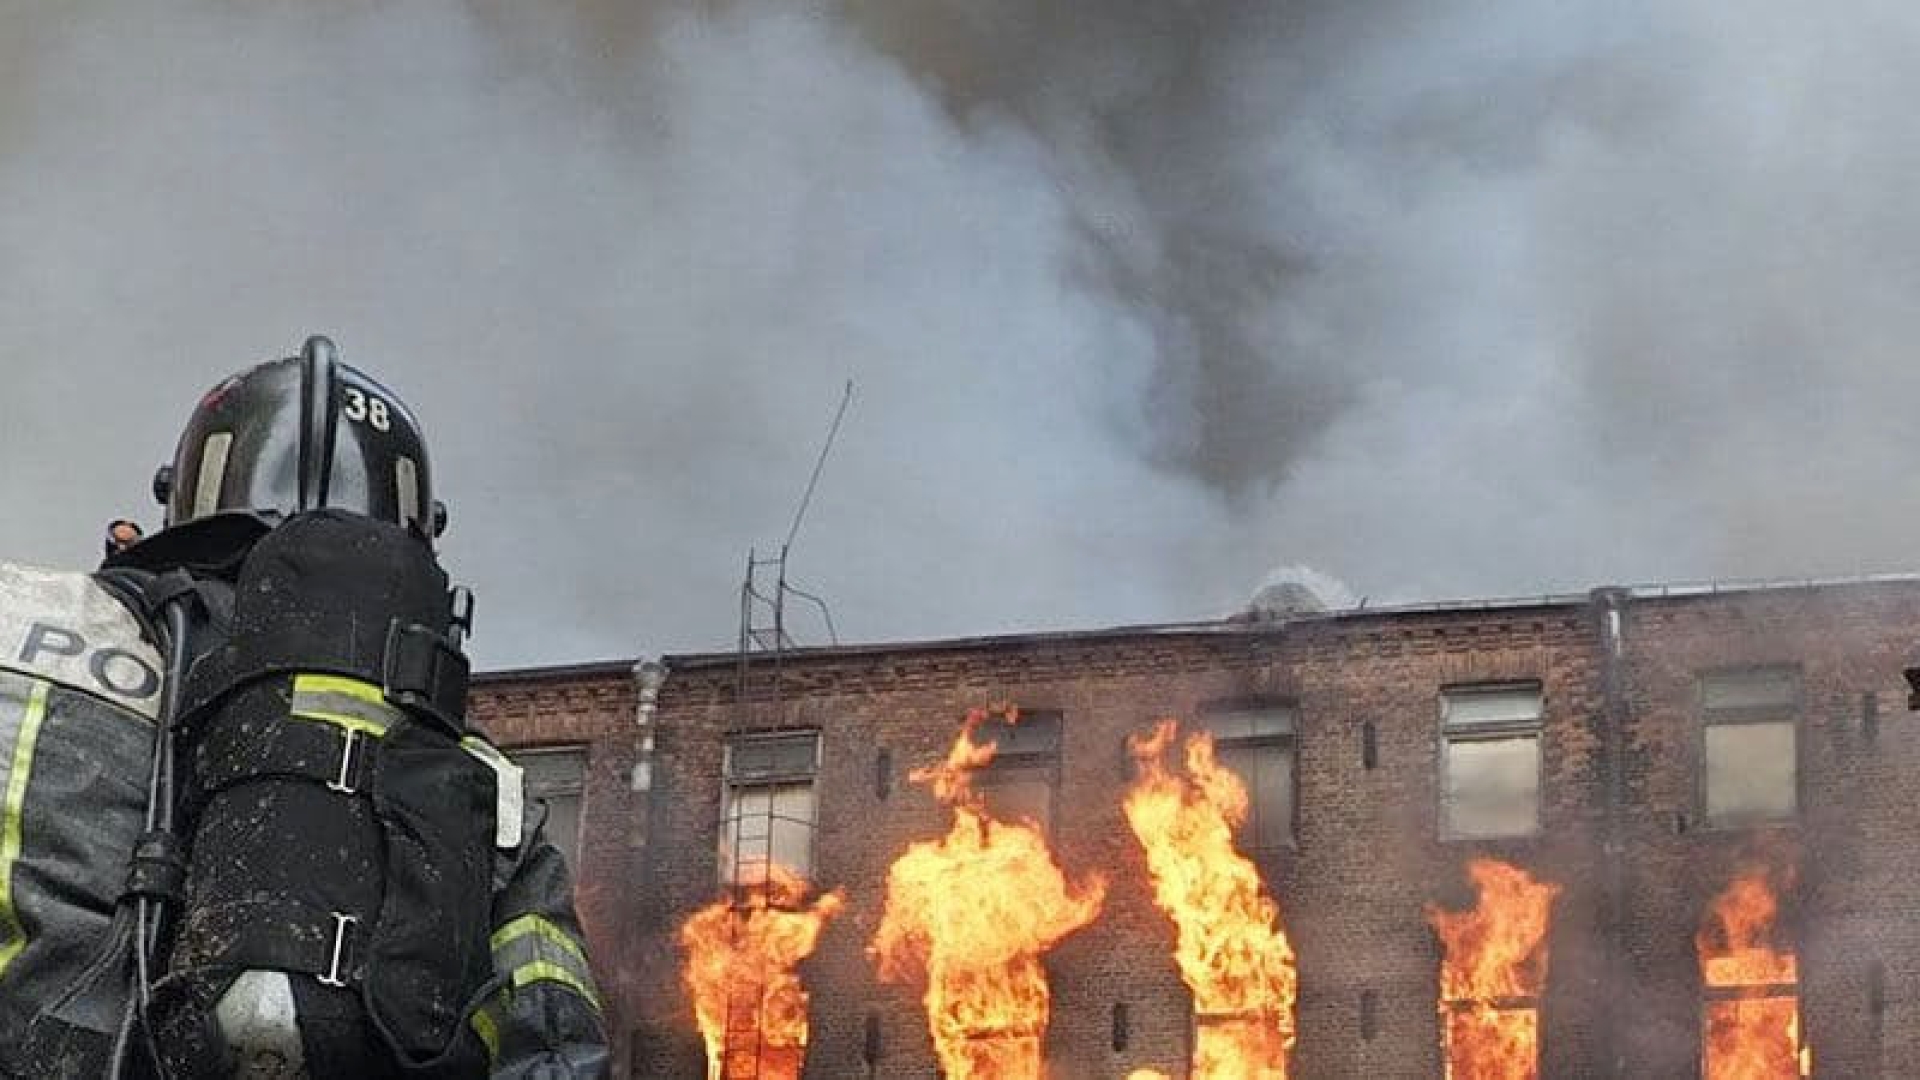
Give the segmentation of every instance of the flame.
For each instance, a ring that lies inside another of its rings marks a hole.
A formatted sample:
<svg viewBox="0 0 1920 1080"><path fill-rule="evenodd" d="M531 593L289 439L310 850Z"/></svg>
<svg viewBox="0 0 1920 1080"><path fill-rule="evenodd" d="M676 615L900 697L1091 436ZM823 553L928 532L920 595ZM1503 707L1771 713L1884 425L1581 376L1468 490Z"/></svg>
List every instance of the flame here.
<svg viewBox="0 0 1920 1080"><path fill-rule="evenodd" d="M1191 1076L1195 1080L1285 1080L1288 1053L1294 1042L1294 1010L1297 978L1293 952L1278 923L1278 907L1266 892L1256 867L1234 848L1233 828L1245 819L1249 799L1238 777L1216 763L1211 736L1201 732L1185 739L1185 777L1168 773L1161 758L1177 733L1177 724L1167 719L1150 734L1129 740L1141 774L1123 803L1126 817L1145 850L1157 904L1178 926L1176 960L1192 996L1197 1021Z"/></svg>
<svg viewBox="0 0 1920 1080"><path fill-rule="evenodd" d="M1810 1063L1800 1044L1796 990L1797 968L1795 954L1773 948L1770 943L1779 906L1763 869L1750 866L1715 899L1695 940L1707 996L1703 1020L1703 1076L1708 1080L1766 1080L1807 1076Z"/></svg>
<svg viewBox="0 0 1920 1080"><path fill-rule="evenodd" d="M1466 869L1479 897L1474 909L1452 913L1429 906L1427 919L1441 940L1445 952L1440 979L1440 1009L1446 1076L1455 1080L1506 1080L1537 1077L1539 1040L1537 1000L1545 984L1548 961L1546 942L1551 904L1560 887L1535 881L1526 871L1490 858L1475 858Z"/></svg>
<svg viewBox="0 0 1920 1080"><path fill-rule="evenodd" d="M740 902L722 898L696 912L683 924L678 937L688 953L683 976L707 1050L708 1079L799 1080L808 1040L808 997L794 969L813 951L826 921L842 909L844 897L837 889L805 906L806 883L783 867L773 865L759 885L743 891Z"/></svg>
<svg viewBox="0 0 1920 1080"><path fill-rule="evenodd" d="M1018 720L1013 709L972 710L944 763L911 773L913 782L928 784L939 801L953 809L952 825L943 839L913 843L889 868L884 916L870 947L883 980L926 979L924 1000L935 1049L946 1080L1039 1080L1042 1043L1049 1017L1050 991L1040 957L1057 942L1094 919L1103 904L1106 883L1096 875L1071 889L1038 828L1028 823L1004 823L990 818L969 782L970 774L993 760L994 743L975 744L972 732L992 714Z"/></svg>

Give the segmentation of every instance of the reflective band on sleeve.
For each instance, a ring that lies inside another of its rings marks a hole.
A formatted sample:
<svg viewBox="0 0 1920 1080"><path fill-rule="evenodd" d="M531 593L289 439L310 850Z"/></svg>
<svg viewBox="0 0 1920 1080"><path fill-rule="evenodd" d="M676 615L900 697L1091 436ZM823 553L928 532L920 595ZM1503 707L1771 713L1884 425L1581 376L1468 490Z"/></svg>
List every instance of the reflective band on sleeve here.
<svg viewBox="0 0 1920 1080"><path fill-rule="evenodd" d="M597 1013L602 1011L601 1004L593 988L573 973L556 964L541 961L524 965L514 970L511 979L512 985L516 990L538 982L555 982L567 987L589 1004Z"/></svg>
<svg viewBox="0 0 1920 1080"><path fill-rule="evenodd" d="M515 918L494 932L490 940L495 971L509 973L512 987L518 988L539 981L555 981L571 989L599 1011L600 1005L584 951L577 940L551 921L537 914L530 913Z"/></svg>
<svg viewBox="0 0 1920 1080"><path fill-rule="evenodd" d="M49 691L49 683L34 680L14 739L6 781L4 803L0 803L0 935L0 975L26 946L26 933L12 902L12 870L21 852L24 805L37 736L45 717Z"/></svg>
<svg viewBox="0 0 1920 1080"><path fill-rule="evenodd" d="M486 741L473 735L461 738L461 746L469 755L485 764L496 774L496 846L505 849L517 848L524 840L524 769Z"/></svg>
<svg viewBox="0 0 1920 1080"><path fill-rule="evenodd" d="M490 1002L470 1016L469 1023L486 1048L490 1067L498 1062L500 1050L500 1036L497 1022L489 1010L494 1003Z"/></svg>
<svg viewBox="0 0 1920 1080"><path fill-rule="evenodd" d="M557 946L572 956L582 965L587 964L583 949L572 937L551 921L537 914L528 913L513 919L492 934L490 940L491 949L501 951L514 942L528 935L535 935Z"/></svg>
<svg viewBox="0 0 1920 1080"><path fill-rule="evenodd" d="M290 713L296 717L327 723L375 738L383 737L388 728L400 715L399 710L385 701L382 690L373 684L354 679L330 675L303 674L295 676Z"/></svg>

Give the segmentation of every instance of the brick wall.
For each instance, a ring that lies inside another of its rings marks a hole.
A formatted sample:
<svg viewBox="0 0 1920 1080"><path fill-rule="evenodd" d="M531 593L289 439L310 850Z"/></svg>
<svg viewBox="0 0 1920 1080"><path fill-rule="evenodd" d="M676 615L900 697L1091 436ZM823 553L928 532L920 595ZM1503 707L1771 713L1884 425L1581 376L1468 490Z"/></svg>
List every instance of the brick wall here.
<svg viewBox="0 0 1920 1080"><path fill-rule="evenodd" d="M1271 626L1045 636L788 654L774 701L769 670L755 676L760 700L738 703L732 657L676 657L650 731L637 724L633 683L623 665L488 677L475 689L476 713L505 746L587 744L592 768L582 828L581 905L614 1014L623 1076L694 1076L701 1070L693 1020L678 988L674 926L715 895L723 752L727 735L776 728L820 731L815 877L850 898L804 971L813 999L809 1077L936 1076L917 988L878 983L867 955L889 863L909 843L944 833L949 815L906 775L945 752L967 707L1003 701L1062 714L1062 737L1053 840L1070 880L1101 871L1110 883L1103 915L1048 956L1055 1010L1046 1045L1052 1077L1116 1077L1148 1065L1180 1075L1190 1042L1189 1000L1171 960L1173 928L1152 904L1142 858L1119 809L1131 773L1123 741L1162 716L1193 717L1211 702L1262 700L1293 704L1297 723L1297 847L1261 859L1300 961L1296 1076L1437 1077L1436 944L1421 915L1426 904L1467 905L1463 865L1475 852L1495 853L1559 884L1542 1018L1545 1075L1684 1076L1696 1071L1700 990L1692 939L1704 907L1744 858L1757 852L1799 870L1787 904L1802 958L1803 1020L1822 1076L1920 1074L1920 922L1909 915L1920 885L1906 841L1920 825L1920 753L1900 674L1920 623L1920 585L1886 583L1664 597L1611 593L1539 606L1348 614ZM1439 826L1440 691L1447 685L1536 681L1543 691L1541 832L1498 843L1446 841ZM1709 829L1700 810L1700 673L1761 664L1798 669L1804 689L1798 743L1801 812L1792 824L1760 830ZM1126 1007L1126 1046L1115 1049L1115 1006ZM870 1024L879 1030L877 1066L865 1061ZM1362 1000L1371 1001L1372 1029L1362 1037Z"/></svg>

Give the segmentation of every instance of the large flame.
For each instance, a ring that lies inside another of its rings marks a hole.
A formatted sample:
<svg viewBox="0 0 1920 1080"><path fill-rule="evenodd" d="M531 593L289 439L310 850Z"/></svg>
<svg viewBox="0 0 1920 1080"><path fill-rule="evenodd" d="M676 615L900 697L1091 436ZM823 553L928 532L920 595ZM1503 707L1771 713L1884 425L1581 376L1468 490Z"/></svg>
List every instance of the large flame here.
<svg viewBox="0 0 1920 1080"><path fill-rule="evenodd" d="M841 909L844 897L837 889L805 905L806 884L795 875L775 864L761 883L743 890L739 900L721 899L695 912L680 929L680 941L688 953L682 979L691 998L707 1051L708 1080L799 1080L809 1035L806 993L796 972L797 964L812 953L826 921Z"/></svg>
<svg viewBox="0 0 1920 1080"><path fill-rule="evenodd" d="M1796 987L1797 967L1794 954L1771 946L1778 905L1764 869L1750 866L1714 900L1695 939L1707 996L1703 1026L1703 1074L1706 1080L1785 1080L1806 1075L1810 1063L1800 1045Z"/></svg>
<svg viewBox="0 0 1920 1080"><path fill-rule="evenodd" d="M1466 869L1479 897L1474 909L1452 913L1430 906L1426 915L1445 949L1440 981L1440 1008L1446 1076L1454 1080L1516 1080L1538 1076L1538 998L1544 987L1548 964L1547 936L1551 904L1560 887L1535 881L1526 871L1494 859L1475 858Z"/></svg>
<svg viewBox="0 0 1920 1080"><path fill-rule="evenodd" d="M924 1001L937 1057L947 1080L1039 1080L1043 1039L1049 1017L1050 992L1040 957L1058 941L1093 920L1104 901L1105 881L1095 875L1073 889L1053 860L1044 835L1031 823L998 821L989 817L969 782L970 773L992 761L994 744L973 742L974 730L994 713L972 710L944 763L911 773L914 783L928 783L938 799L953 809L953 821L945 838L913 844L891 865L884 916L871 945L882 979L926 979ZM1012 722L1018 717L1010 708L996 711Z"/></svg>
<svg viewBox="0 0 1920 1080"><path fill-rule="evenodd" d="M1157 905L1173 919L1178 930L1176 961L1192 995L1196 1021L1191 1080L1284 1080L1294 1036L1294 1010L1297 978L1293 952L1278 923L1278 907L1267 893L1255 866L1234 848L1233 828L1245 819L1249 798L1239 778L1216 763L1211 736L1201 732L1185 740L1185 777L1170 773L1161 759L1178 732L1174 721L1162 721L1150 735L1129 740L1141 774L1124 801L1125 816L1145 850Z"/></svg>

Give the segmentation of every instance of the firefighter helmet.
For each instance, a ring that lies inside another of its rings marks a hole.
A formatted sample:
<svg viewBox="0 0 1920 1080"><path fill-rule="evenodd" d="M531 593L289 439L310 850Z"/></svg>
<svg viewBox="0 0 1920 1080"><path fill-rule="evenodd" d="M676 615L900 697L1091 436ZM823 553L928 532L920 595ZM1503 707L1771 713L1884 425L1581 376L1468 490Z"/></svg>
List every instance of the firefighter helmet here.
<svg viewBox="0 0 1920 1080"><path fill-rule="evenodd" d="M445 525L445 508L433 499L426 446L415 416L397 396L361 371L339 361L334 342L318 335L308 338L299 356L266 362L226 379L201 398L184 430L171 465L163 465L155 477L154 494L165 507L168 528L231 511L280 516L329 507L345 509L410 528L425 539L438 535Z"/></svg>

